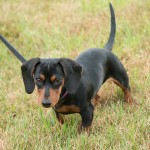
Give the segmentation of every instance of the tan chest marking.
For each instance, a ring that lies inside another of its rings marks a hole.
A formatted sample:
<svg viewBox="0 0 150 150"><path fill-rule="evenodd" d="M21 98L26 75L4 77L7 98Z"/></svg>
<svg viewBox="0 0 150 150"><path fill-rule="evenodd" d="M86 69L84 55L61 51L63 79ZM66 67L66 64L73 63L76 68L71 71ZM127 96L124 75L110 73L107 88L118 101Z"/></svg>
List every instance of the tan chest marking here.
<svg viewBox="0 0 150 150"><path fill-rule="evenodd" d="M60 113L79 113L80 112L80 108L74 105L67 106L65 105L57 109L55 109L55 110Z"/></svg>

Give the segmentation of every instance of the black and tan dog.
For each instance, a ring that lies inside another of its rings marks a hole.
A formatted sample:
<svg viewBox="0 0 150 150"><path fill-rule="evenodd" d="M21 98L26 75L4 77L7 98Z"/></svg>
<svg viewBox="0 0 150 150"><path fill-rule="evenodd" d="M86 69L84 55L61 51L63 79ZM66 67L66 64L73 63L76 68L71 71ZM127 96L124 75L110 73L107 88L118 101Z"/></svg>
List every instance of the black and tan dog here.
<svg viewBox="0 0 150 150"><path fill-rule="evenodd" d="M82 119L80 129L85 129L83 130L89 131L89 127L91 126L93 118L93 112L94 108L91 102L92 99L97 96L98 91L102 85L107 79L112 78L115 84L117 84L123 90L126 102L132 103L130 93L130 89L128 76L125 69L119 60L111 51L113 46L115 35L116 29L115 16L113 8L110 3L111 21L111 29L109 38L107 43L105 47L101 49L99 48L92 48L87 50L82 53L74 60L67 58L53 58L47 59L33 58L27 61L1 36L1 39L6 45L17 57L23 64L21 68L24 83L26 92L30 95L34 90L36 84L38 91L38 102L47 108L51 106L53 108L60 123L63 123L63 119L61 115L62 114L80 113Z"/></svg>

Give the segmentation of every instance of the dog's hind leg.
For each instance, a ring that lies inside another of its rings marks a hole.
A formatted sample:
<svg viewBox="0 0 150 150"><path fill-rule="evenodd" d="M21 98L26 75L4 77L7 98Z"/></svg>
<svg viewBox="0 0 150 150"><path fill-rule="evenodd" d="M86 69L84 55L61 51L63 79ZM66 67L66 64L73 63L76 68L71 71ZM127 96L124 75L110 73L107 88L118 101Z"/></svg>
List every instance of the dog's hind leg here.
<svg viewBox="0 0 150 150"><path fill-rule="evenodd" d="M121 70L117 69L117 73L116 71L115 73L112 77L113 82L117 85L123 90L124 94L125 101L130 104L132 104L131 92L130 91L129 79L127 74L124 68L120 69Z"/></svg>
<svg viewBox="0 0 150 150"><path fill-rule="evenodd" d="M124 98L127 103L132 104L131 92L130 91L130 86L127 86L127 88L124 84L113 78L114 79L112 79L115 84L117 85L123 90L124 94Z"/></svg>
<svg viewBox="0 0 150 150"><path fill-rule="evenodd" d="M95 108L98 104L98 100L100 99L100 95L99 97L98 93L93 97L92 102L92 103Z"/></svg>
<svg viewBox="0 0 150 150"><path fill-rule="evenodd" d="M117 85L123 90L124 94L125 101L130 104L132 104L132 102L130 90L129 79L126 71L124 67L116 56L112 54L110 54L111 58L110 65L109 69L110 68L109 72L110 74L110 78L112 78L114 83Z"/></svg>

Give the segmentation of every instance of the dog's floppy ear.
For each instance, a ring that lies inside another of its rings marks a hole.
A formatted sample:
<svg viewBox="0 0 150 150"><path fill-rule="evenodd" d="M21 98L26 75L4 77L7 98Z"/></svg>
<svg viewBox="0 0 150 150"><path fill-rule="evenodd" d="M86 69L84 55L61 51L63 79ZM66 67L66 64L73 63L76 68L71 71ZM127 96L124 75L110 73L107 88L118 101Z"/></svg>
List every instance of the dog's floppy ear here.
<svg viewBox="0 0 150 150"><path fill-rule="evenodd" d="M31 94L33 91L35 87L35 85L34 81L33 76L35 69L35 68L40 61L40 58L33 58L27 61L21 66L22 74L23 79L26 92L29 94Z"/></svg>
<svg viewBox="0 0 150 150"><path fill-rule="evenodd" d="M65 86L68 92L73 94L74 93L75 93L80 83L82 68L78 63L70 59L65 58L61 58L63 59L60 59L59 63L60 63L63 69L65 77Z"/></svg>

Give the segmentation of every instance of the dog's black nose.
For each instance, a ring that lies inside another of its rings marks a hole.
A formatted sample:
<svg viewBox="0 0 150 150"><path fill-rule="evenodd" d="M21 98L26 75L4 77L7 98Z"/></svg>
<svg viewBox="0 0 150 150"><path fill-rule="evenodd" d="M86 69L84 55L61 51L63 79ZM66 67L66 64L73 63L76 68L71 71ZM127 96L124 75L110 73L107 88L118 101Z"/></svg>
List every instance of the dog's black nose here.
<svg viewBox="0 0 150 150"><path fill-rule="evenodd" d="M48 99L43 99L42 102L43 107L48 108L51 106L51 101Z"/></svg>

